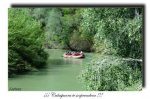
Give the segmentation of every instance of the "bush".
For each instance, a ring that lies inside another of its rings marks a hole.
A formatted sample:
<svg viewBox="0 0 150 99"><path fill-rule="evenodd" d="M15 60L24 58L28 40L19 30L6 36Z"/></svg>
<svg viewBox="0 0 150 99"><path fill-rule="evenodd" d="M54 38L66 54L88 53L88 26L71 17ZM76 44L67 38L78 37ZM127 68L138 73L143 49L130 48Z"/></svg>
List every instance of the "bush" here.
<svg viewBox="0 0 150 99"><path fill-rule="evenodd" d="M94 59L89 65L88 63L88 67L84 72L83 70L82 76L81 76L83 80L86 84L88 90L92 90L107 91L115 91L124 90L128 90L128 87L132 87L133 86L137 83L142 82L142 78L141 69L139 67L142 65L140 64L136 65L138 66L132 65L128 62L123 60L120 58L119 59L115 57L105 56L101 56L101 58ZM142 83L140 83L138 87L142 87ZM134 90L138 90L136 89L131 89Z"/></svg>

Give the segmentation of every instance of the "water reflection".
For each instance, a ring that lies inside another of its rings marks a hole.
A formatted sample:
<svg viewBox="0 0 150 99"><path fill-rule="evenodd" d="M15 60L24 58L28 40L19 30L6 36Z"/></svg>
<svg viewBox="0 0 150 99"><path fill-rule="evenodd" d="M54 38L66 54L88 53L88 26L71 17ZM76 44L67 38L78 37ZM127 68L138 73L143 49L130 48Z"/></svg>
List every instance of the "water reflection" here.
<svg viewBox="0 0 150 99"><path fill-rule="evenodd" d="M62 65L66 64L63 59L49 59L48 62L49 65Z"/></svg>
<svg viewBox="0 0 150 99"><path fill-rule="evenodd" d="M79 59L67 58L63 58L65 63L68 64L82 64L83 59Z"/></svg>

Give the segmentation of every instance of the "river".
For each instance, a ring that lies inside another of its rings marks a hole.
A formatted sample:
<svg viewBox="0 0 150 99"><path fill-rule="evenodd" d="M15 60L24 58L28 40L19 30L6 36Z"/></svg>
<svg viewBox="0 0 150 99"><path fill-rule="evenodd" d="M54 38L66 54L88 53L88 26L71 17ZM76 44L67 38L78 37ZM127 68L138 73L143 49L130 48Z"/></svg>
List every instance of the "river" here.
<svg viewBox="0 0 150 99"><path fill-rule="evenodd" d="M65 51L66 50L54 49L50 49L46 51L49 53L49 57L47 61L47 65L44 68L37 71L28 72L28 73L20 75L17 75L13 78L9 78L8 80L8 84L9 90L13 89L14 88L18 88L22 91L84 91L86 90L84 85L79 78L79 76L82 70L87 67L84 64L90 60L91 60L92 53L85 53L85 58L83 59L79 59L63 58L63 56L62 56Z"/></svg>

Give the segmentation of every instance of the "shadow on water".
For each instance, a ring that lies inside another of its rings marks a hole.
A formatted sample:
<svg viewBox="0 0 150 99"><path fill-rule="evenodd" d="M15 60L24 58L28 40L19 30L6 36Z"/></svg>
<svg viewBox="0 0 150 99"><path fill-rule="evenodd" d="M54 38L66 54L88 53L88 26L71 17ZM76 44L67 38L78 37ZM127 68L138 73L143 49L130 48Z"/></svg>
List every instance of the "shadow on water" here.
<svg viewBox="0 0 150 99"><path fill-rule="evenodd" d="M84 59L79 59L67 58L63 58L61 59L49 59L47 63L47 65L40 69L37 70L39 71L34 71L26 73L26 75L47 75L53 71L55 69L60 68L58 69L63 68L61 69L69 67L73 65L81 65L83 60ZM56 70L55 73L57 73Z"/></svg>
<svg viewBox="0 0 150 99"><path fill-rule="evenodd" d="M66 62L62 59L49 59L47 64L50 65L59 65L57 66L65 65L66 63L66 65L71 63L67 62Z"/></svg>
<svg viewBox="0 0 150 99"><path fill-rule="evenodd" d="M68 58L64 58L60 59L49 59L47 65L48 66L57 66L55 67L67 66L73 64L77 64L78 65L82 63L82 59L78 59Z"/></svg>

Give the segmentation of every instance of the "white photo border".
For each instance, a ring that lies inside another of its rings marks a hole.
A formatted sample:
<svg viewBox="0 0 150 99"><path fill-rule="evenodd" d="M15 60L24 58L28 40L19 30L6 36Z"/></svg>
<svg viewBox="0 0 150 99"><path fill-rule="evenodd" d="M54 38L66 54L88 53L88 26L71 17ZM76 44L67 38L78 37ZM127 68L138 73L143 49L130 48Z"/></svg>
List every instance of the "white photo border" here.
<svg viewBox="0 0 150 99"><path fill-rule="evenodd" d="M53 92L61 94L97 94L101 93L104 94L100 97L95 97L91 98L81 97L80 99L106 99L113 98L118 99L135 98L137 99L146 98L150 96L149 91L150 93L150 88L149 86L150 82L150 78L147 77L150 72L148 70L150 69L149 64L150 66L150 61L147 60L150 59L150 51L149 53L150 48L150 44L147 43L150 42L150 28L147 26L150 26L150 11L149 0L56 0L52 1L48 0L7 0L1 0L0 3L0 28L0 66L1 64L0 73L0 98L13 99L54 99L60 99L59 97L52 97L50 94ZM8 8L10 8L12 4L54 4L52 5L59 4L74 4L98 4L102 5L103 4L109 5L114 4L114 5L119 4L123 5L126 4L132 5L132 4L136 5L140 4L145 5L145 72L145 86L142 91L98 91L8 91ZM47 94L51 96L49 97L44 97L45 94ZM78 99L80 98L75 98L73 97L70 99ZM62 99L67 99L64 97ZM66 98L69 99L71 98Z"/></svg>

